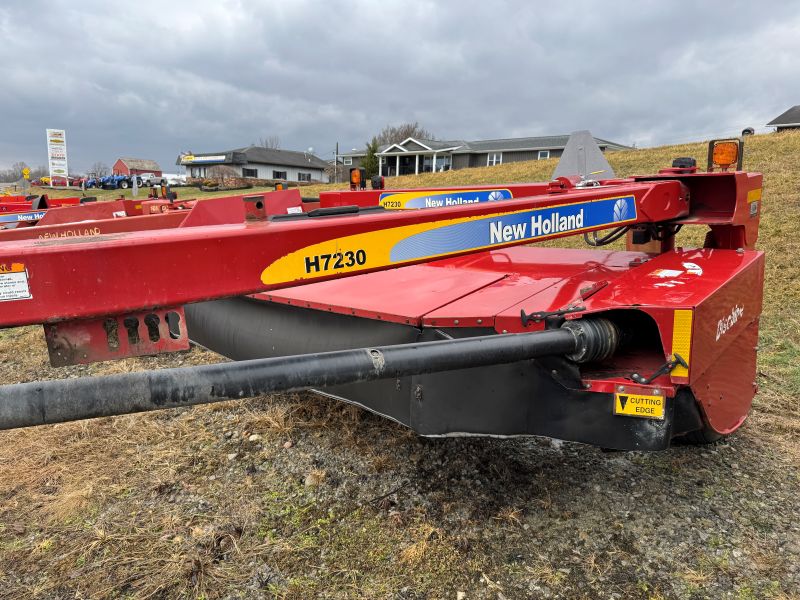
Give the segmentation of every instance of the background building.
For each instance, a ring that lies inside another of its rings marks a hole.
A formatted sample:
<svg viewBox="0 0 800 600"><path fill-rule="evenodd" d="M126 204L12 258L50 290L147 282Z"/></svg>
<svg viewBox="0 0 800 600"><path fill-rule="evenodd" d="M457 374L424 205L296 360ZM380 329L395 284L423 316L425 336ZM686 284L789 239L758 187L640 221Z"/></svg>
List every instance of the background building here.
<svg viewBox="0 0 800 600"><path fill-rule="evenodd" d="M157 162L148 159L126 158L120 158L113 164L112 171L114 174L127 175L151 173L159 177L163 174L161 169Z"/></svg>
<svg viewBox="0 0 800 600"><path fill-rule="evenodd" d="M380 146L378 152L380 163L380 174L388 176L403 175L464 168L492 166L504 163L533 160L538 160L561 157L570 135L549 136L469 141L458 140L452 141L429 140L409 138L399 143ZM346 168L359 166L366 152L362 150L340 154L341 162ZM594 138L602 151L631 149L627 146L601 139Z"/></svg>
<svg viewBox="0 0 800 600"><path fill-rule="evenodd" d="M213 167L225 167L234 171L236 176L248 178L302 182L328 182L326 173L327 163L311 153L267 148L256 146L249 147L212 153L194 153L180 156L176 164L186 167L187 176L199 178L214 176Z"/></svg>
<svg viewBox="0 0 800 600"><path fill-rule="evenodd" d="M776 131L780 131L786 129L800 129L800 105L796 105L786 111L765 125L768 127L776 127Z"/></svg>

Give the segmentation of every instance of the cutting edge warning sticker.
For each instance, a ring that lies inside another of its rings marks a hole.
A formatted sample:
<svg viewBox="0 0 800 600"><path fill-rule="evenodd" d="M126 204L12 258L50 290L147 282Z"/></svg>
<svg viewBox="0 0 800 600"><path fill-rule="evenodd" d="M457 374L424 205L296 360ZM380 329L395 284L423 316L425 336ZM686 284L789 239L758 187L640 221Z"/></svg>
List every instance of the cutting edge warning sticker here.
<svg viewBox="0 0 800 600"><path fill-rule="evenodd" d="M616 393L614 399L614 414L619 415L653 419L663 420L665 416L665 408L666 400L664 396L660 396L637 394Z"/></svg>
<svg viewBox="0 0 800 600"><path fill-rule="evenodd" d="M4 264L0 263L0 301L23 300L32 298L28 281L28 275L23 263L18 263Z"/></svg>

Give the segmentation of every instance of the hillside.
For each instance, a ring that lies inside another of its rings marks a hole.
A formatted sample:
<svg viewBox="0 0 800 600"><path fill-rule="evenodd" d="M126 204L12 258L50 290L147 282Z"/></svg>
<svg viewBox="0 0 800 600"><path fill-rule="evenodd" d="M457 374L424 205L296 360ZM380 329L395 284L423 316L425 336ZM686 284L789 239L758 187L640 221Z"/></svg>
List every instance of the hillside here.
<svg viewBox="0 0 800 600"><path fill-rule="evenodd" d="M678 447L662 453L604 453L596 448L538 440L450 439L424 440L387 421L312 394L276 395L243 402L0 433L0 598L393 598L399 600L535 598L790 598L800 596L800 498L800 448L800 318L794 308L800 300L800 132L753 136L746 141L745 168L765 174L759 247L768 253L757 399L745 427L724 442L708 448ZM199 348L182 354L58 369L49 368L41 328L0 330L0 384L213 362L221 358ZM557 161L550 160L389 179L393 188L548 180ZM702 165L707 145L700 143L612 153L607 157L619 176L654 172L678 156L695 156ZM342 185L304 187L304 196Z"/></svg>

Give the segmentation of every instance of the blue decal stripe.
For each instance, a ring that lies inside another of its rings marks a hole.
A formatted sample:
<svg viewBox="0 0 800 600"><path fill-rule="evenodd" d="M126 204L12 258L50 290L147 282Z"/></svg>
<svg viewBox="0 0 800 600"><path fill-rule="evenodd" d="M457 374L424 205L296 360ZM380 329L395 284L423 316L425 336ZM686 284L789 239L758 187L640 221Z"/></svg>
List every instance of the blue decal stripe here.
<svg viewBox="0 0 800 600"><path fill-rule="evenodd" d="M438 227L412 235L396 243L389 256L392 262L408 261L426 257L449 254L475 248L488 248L526 239L533 240L562 233L577 232L588 229L604 226L610 227L637 219L635 197L631 196L605 199L568 205L555 206L481 218L469 221Z"/></svg>
<svg viewBox="0 0 800 600"><path fill-rule="evenodd" d="M507 200L513 198L513 194L508 189L497 188L493 189L473 190L469 189L457 190L445 190L414 192L384 192L379 197L379 202L395 197L400 197L403 208L434 208L486 202Z"/></svg>
<svg viewBox="0 0 800 600"><path fill-rule="evenodd" d="M33 221L41 219L44 216L45 212L41 211L38 212L12 213L0 214L0 222L14 222Z"/></svg>

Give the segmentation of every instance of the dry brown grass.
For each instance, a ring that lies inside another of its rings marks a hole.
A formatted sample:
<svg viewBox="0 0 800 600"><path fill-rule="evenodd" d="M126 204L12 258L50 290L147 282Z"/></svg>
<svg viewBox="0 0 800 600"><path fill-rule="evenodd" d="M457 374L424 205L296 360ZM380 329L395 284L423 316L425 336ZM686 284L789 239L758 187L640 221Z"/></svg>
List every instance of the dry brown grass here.
<svg viewBox="0 0 800 600"><path fill-rule="evenodd" d="M398 558L400 562L409 565L416 565L420 563L426 555L431 547L442 534L440 529L426 523L422 523L415 528L414 535L416 541L400 551Z"/></svg>
<svg viewBox="0 0 800 600"><path fill-rule="evenodd" d="M522 519L523 513L522 509L515 507L507 506L500 509L494 519L500 522L510 525L520 526L523 524Z"/></svg>

